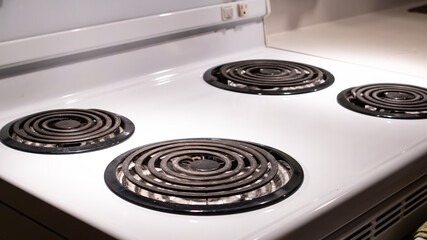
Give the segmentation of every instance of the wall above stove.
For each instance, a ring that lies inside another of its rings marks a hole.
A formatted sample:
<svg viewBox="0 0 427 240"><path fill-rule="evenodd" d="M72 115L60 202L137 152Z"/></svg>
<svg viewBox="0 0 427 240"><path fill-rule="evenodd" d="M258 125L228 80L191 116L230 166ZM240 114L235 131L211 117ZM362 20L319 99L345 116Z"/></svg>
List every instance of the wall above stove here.
<svg viewBox="0 0 427 240"><path fill-rule="evenodd" d="M350 17L361 14L393 7L403 3L407 3L414 2L414 0L365 0L353 1L349 0L345 1L341 0L308 0L304 1L288 0L270 0L272 12L265 20L266 24L266 34L272 34L284 31L288 31L306 26L333 20Z"/></svg>
<svg viewBox="0 0 427 240"><path fill-rule="evenodd" d="M348 15L339 19L320 22L302 27L295 26L293 29L289 29L266 35L267 46L331 59L407 74L423 78L427 78L427 56L425 26L427 15L411 12L407 10L427 4L427 0L415 1L401 1L399 6L392 6L398 1L391 0L386 9L368 12L352 16ZM315 16L309 14L299 16L303 19L307 17L306 21L301 20L301 24L308 23L310 19L314 20ZM272 7L271 17L280 15L277 8ZM281 23L288 22L287 15L282 15ZM266 24L268 30L278 26ZM372 2L382 3L382 0L376 0ZM357 7L349 2L349 7ZM330 3L334 0L326 0Z"/></svg>

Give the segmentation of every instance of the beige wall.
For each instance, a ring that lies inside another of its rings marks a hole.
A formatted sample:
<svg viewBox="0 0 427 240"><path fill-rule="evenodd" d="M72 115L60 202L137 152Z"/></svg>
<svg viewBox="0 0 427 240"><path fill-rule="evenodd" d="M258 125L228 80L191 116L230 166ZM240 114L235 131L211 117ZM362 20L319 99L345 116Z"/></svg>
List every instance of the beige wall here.
<svg viewBox="0 0 427 240"><path fill-rule="evenodd" d="M266 34L273 34L279 32L290 30L326 21L348 17L392 7L403 3L416 2L412 0L270 0L271 14L265 19L266 29Z"/></svg>

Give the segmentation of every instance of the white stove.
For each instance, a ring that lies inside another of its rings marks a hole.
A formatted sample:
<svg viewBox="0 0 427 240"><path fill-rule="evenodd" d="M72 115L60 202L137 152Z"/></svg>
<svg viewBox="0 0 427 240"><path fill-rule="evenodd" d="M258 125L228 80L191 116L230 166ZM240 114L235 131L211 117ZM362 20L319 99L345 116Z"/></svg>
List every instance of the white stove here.
<svg viewBox="0 0 427 240"><path fill-rule="evenodd" d="M8 228L0 231L16 236L28 234L55 238L110 237L121 239L318 239L324 238L377 239L409 236L426 217L426 186L427 154L426 119L398 119L368 115L347 109L337 102L337 95L345 89L375 83L404 84L427 88L426 75L410 74L351 63L342 59L332 59L301 53L265 47L263 20L269 9L263 0L230 2L159 14L150 16L1 42L0 123L2 127L15 120L38 112L55 109L102 109L127 117L135 126L135 132L125 141L105 149L75 154L45 154L25 152L0 144L1 201ZM260 208L229 214L205 215L164 212L134 204L114 194L104 181L105 169L116 157L134 148L163 141L192 138L231 139L265 145L289 154L301 166L304 177L298 189L281 201ZM265 59L304 63L327 70L335 77L332 85L320 90L301 94L277 95L250 94L224 90L208 84L202 77L208 69L228 62ZM238 13L239 4L246 5L246 14Z"/></svg>

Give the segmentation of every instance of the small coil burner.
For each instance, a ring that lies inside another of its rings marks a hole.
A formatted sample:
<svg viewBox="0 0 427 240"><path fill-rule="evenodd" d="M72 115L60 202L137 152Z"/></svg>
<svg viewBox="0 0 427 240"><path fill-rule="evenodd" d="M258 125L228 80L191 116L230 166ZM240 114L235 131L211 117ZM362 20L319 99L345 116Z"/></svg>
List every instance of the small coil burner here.
<svg viewBox="0 0 427 240"><path fill-rule="evenodd" d="M19 150L36 153L61 154L85 152L109 147L124 141L132 135L134 131L134 126L132 122L126 118L103 110L87 109L60 109L36 113L19 119L12 122L3 127L0 133L0 138L3 143L8 146Z"/></svg>
<svg viewBox="0 0 427 240"><path fill-rule="evenodd" d="M185 214L225 214L245 211L263 207L284 199L293 193L302 184L303 174L301 166L292 158L286 154L270 147L252 143L232 140L216 139L181 139L151 144L134 149L121 155L111 162L105 172L105 181L109 188L116 194L126 200L141 206L161 211Z"/></svg>
<svg viewBox="0 0 427 240"><path fill-rule="evenodd" d="M415 86L400 84L371 84L347 89L341 92L337 97L338 102L344 107L354 111L369 115L386 118L407 119L422 119L427 118L427 89Z"/></svg>
<svg viewBox="0 0 427 240"><path fill-rule="evenodd" d="M204 79L207 83L219 88L238 92L265 95L276 95L299 94L317 91L325 88L331 85L334 81L334 76L327 71L320 68L300 63L276 60L249 60L245 61L234 62L214 67L205 72Z"/></svg>

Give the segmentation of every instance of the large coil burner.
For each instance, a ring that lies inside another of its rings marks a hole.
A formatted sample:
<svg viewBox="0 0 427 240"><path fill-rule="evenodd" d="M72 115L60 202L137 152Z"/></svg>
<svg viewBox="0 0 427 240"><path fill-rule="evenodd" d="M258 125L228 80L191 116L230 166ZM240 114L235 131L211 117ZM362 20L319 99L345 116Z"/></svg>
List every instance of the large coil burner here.
<svg viewBox="0 0 427 240"><path fill-rule="evenodd" d="M338 102L344 107L357 112L378 117L402 119L423 119L427 118L427 89L415 86L400 84L371 84L347 89L341 92L337 97Z"/></svg>
<svg viewBox="0 0 427 240"><path fill-rule="evenodd" d="M301 185L303 177L302 167L291 157L280 151L267 146L242 141L219 139L182 139L162 142L143 146L124 153L111 162L105 172L105 181L109 188L116 194L126 200L141 206L161 211L185 214L225 214L245 211L263 207L282 200L288 197Z"/></svg>
<svg viewBox="0 0 427 240"><path fill-rule="evenodd" d="M6 145L19 150L36 153L61 154L85 152L109 147L124 141L132 135L134 130L134 126L132 122L126 118L104 110L88 109L60 109L36 113L19 119L12 122L3 127L0 133L0 139Z"/></svg>
<svg viewBox="0 0 427 240"><path fill-rule="evenodd" d="M229 63L212 68L205 72L204 76L204 80L210 84L216 87L237 92L265 95L281 95L307 93L317 91L325 88L331 85L334 81L333 75L323 69L309 65L293 62L277 60L249 60Z"/></svg>

